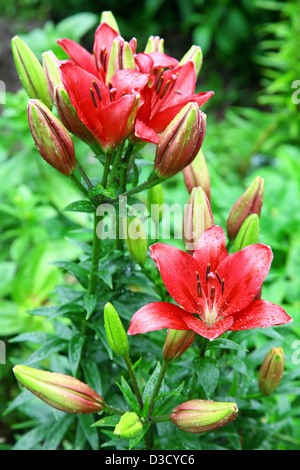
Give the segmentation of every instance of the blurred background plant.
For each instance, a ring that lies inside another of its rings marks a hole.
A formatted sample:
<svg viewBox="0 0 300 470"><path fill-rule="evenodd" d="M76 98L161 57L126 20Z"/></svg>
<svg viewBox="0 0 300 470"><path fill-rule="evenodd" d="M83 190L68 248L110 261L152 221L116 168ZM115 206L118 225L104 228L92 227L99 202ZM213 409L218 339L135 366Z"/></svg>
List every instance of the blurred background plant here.
<svg viewBox="0 0 300 470"><path fill-rule="evenodd" d="M10 49L10 40L16 34L20 35L40 59L43 51L51 49L61 58L65 57L56 43L57 38L68 37L91 49L94 30L104 9L112 9L125 39L136 36L142 51L149 35L159 35L165 38L166 52L180 59L191 44L201 45L205 57L198 83L199 90L215 90L214 97L205 109L208 115L207 135L203 147L211 178L212 207L216 223L225 227L227 216L235 201L258 174L265 179L266 190L261 220L260 242L272 245L274 260L270 275L264 286L264 298L282 305L294 319L293 324L285 329L235 333L242 347L239 351L229 351L223 363L218 363L218 349L212 344L198 377L205 398L227 395L234 398L241 411L241 419L220 435L198 437L181 434L186 448L296 449L300 444L299 365L291 360L294 352L293 345L300 333L300 159L299 104L292 102L292 83L300 78L300 41L299 4L297 0L280 1L224 0L216 2L205 0L141 0L138 9L132 0L102 2L90 0L63 0L59 3L45 0L22 0L15 2L0 1L2 15L0 22L0 79L6 83L6 101L0 109L0 246L0 337L7 345L7 364L0 367L0 448L10 448L18 439L17 448L71 448L73 444L66 433L73 421L67 417L58 437L51 434L44 440L53 425L52 412L38 404L30 405L26 393L17 402L18 389L11 372L12 365L26 358L43 343L43 353L37 358L64 371L65 363L61 342L51 343L48 335L56 328L41 316L26 313L42 306L51 306L56 297L68 295L58 284L72 285L77 282L71 275L65 276L54 263L57 259L76 260L91 236L87 229L88 215L61 211L78 196L77 189L46 164L33 146L26 115L27 99L17 77ZM274 342L285 349L286 372L277 394L260 400L255 397L257 369ZM147 351L143 373L148 374L162 350L164 335L153 333L137 340L135 349ZM165 202L171 204L175 201L185 204L189 195L180 174L163 184ZM175 365L168 379L168 389L177 389L183 380L182 369L186 370L196 358L191 348ZM88 430L88 420L82 419L82 435L75 438L77 445L81 437L85 447L97 447L96 430ZM161 439L166 448L176 449L178 436L161 424L161 436L169 436L168 442ZM97 170L85 145L76 140L76 148L85 155L90 174ZM127 321L135 310L135 300L131 298L131 309L119 312ZM69 336L68 328L61 323L55 325L62 335ZM225 379L218 385L220 370ZM101 385L100 377L94 375L93 380ZM179 221L173 220L173 234ZM148 286L148 295L153 295L152 287ZM177 245L181 247L181 240L173 240ZM208 384L205 375L212 377ZM146 147L144 157L149 158ZM154 269L149 260L149 269Z"/></svg>

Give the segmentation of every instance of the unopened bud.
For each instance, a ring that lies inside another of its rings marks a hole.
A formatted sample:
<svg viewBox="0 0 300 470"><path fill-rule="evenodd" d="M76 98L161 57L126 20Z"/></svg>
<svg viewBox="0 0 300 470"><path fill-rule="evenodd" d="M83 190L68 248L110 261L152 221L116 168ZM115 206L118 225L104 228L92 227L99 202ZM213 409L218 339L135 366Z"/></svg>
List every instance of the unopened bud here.
<svg viewBox="0 0 300 470"><path fill-rule="evenodd" d="M159 223L162 219L163 214L164 200L163 189L161 184L158 184L148 189L147 196L147 201L148 209L151 215L152 220L156 223Z"/></svg>
<svg viewBox="0 0 300 470"><path fill-rule="evenodd" d="M106 23L114 30L118 33L120 34L119 28L116 20L112 12L110 11L103 11L101 15L100 24L102 23Z"/></svg>
<svg viewBox="0 0 300 470"><path fill-rule="evenodd" d="M148 247L147 240L143 225L139 217L129 217L126 219L124 219L124 223L127 224L126 231L127 229L126 238L126 242L127 248L132 259L137 263L142 266L143 266L146 261Z"/></svg>
<svg viewBox="0 0 300 470"><path fill-rule="evenodd" d="M182 354L191 346L194 341L196 337L196 333L192 330L175 330L169 329L167 335L164 346L163 353L163 358L167 361L171 361L176 359Z"/></svg>
<svg viewBox="0 0 300 470"><path fill-rule="evenodd" d="M194 63L196 75L196 80L201 70L201 69L203 61L203 56L201 48L198 46L193 45L189 50L183 57L180 62L180 65L184 65L186 62L191 61Z"/></svg>
<svg viewBox="0 0 300 470"><path fill-rule="evenodd" d="M149 37L145 48L144 53L148 54L154 52L159 52L164 53L164 39L159 37L160 36L153 36L153 35Z"/></svg>
<svg viewBox="0 0 300 470"><path fill-rule="evenodd" d="M244 248L249 245L258 243L259 238L260 222L260 217L256 214L250 214L245 220L242 225L234 241L234 252L240 251Z"/></svg>
<svg viewBox="0 0 300 470"><path fill-rule="evenodd" d="M231 211L227 220L227 233L229 240L233 240L236 236L242 224L249 214L254 213L260 215L263 202L264 188L264 181L261 177L256 177L255 179L243 194L237 201L234 205Z"/></svg>
<svg viewBox="0 0 300 470"><path fill-rule="evenodd" d="M175 117L160 136L156 151L154 168L156 173L159 177L170 177L182 170L194 160L200 149L204 138L206 126L206 115L200 111L197 103L191 102L182 108L180 112Z"/></svg>
<svg viewBox="0 0 300 470"><path fill-rule="evenodd" d="M104 308L104 321L106 333L109 345L115 354L124 357L128 356L129 350L127 335L120 318L116 310L111 303L107 302Z"/></svg>
<svg viewBox="0 0 300 470"><path fill-rule="evenodd" d="M86 384L73 377L62 374L39 370L25 366L18 365L14 367L13 371L20 384L46 403L54 408L68 413L85 414L98 412L102 411L104 405L104 401L102 397L98 395L95 391Z"/></svg>
<svg viewBox="0 0 300 470"><path fill-rule="evenodd" d="M280 347L277 348L273 347L267 354L260 368L258 378L259 389L263 395L267 396L273 393L273 392L279 385L283 376L284 366L285 359L283 349Z"/></svg>
<svg viewBox="0 0 300 470"><path fill-rule="evenodd" d="M138 416L135 412L126 412L121 416L120 420L116 426L114 432L115 435L120 438L132 439L140 435L143 429L143 426Z"/></svg>
<svg viewBox="0 0 300 470"><path fill-rule="evenodd" d="M36 98L45 104L48 108L52 109L52 102L48 88L46 75L41 64L37 58L26 43L16 36L12 40L12 50L16 68L21 82L29 98Z"/></svg>
<svg viewBox="0 0 300 470"><path fill-rule="evenodd" d="M76 162L74 145L71 137L68 131L56 116L39 100L29 100L28 107L28 118L32 136L39 151L44 160L56 169L62 173L69 176L74 172Z"/></svg>
<svg viewBox="0 0 300 470"><path fill-rule="evenodd" d="M63 85L64 84L60 84L55 87L54 94L54 100L58 113L60 119L64 126L73 134L91 146L96 145L96 140L94 137L79 118L75 109L72 105L69 97Z"/></svg>
<svg viewBox="0 0 300 470"><path fill-rule="evenodd" d="M131 45L127 42L119 35L113 42L108 64L106 80L107 84L115 74L119 71L125 69L135 69L135 65L134 54Z"/></svg>
<svg viewBox="0 0 300 470"><path fill-rule="evenodd" d="M46 76L48 84L49 91L52 101L54 100L54 91L55 87L62 83L62 81L59 70L59 64L60 62L52 51L51 50L46 52L45 51L42 55L43 61L43 66Z"/></svg>
<svg viewBox="0 0 300 470"><path fill-rule="evenodd" d="M203 189L199 187L193 189L184 208L183 233L183 238L187 251L193 252L199 239L204 232L206 230L215 225L214 220L209 201Z"/></svg>
<svg viewBox="0 0 300 470"><path fill-rule="evenodd" d="M192 189L196 187L202 187L209 201L211 197L211 190L210 177L207 165L202 149L201 148L197 155L190 165L183 169L184 181L187 189L191 194Z"/></svg>
<svg viewBox="0 0 300 470"><path fill-rule="evenodd" d="M237 416L238 410L236 403L226 402L215 402L211 400L205 400L195 399L183 403L174 409L173 410L170 416L170 420L180 429L189 433L198 434L214 430L220 428L234 420Z"/></svg>

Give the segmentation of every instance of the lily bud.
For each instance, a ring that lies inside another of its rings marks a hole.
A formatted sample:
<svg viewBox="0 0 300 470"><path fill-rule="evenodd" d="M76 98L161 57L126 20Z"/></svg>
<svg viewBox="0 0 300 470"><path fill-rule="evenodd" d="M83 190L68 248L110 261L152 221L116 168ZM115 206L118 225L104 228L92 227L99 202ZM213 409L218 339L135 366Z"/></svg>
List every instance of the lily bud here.
<svg viewBox="0 0 300 470"><path fill-rule="evenodd" d="M281 381L283 375L285 359L283 349L280 347L277 348L273 347L267 354L263 362L259 371L258 380L259 388L262 394L266 396L272 394L274 390L278 387Z"/></svg>
<svg viewBox="0 0 300 470"><path fill-rule="evenodd" d="M154 52L159 52L164 53L164 39L159 37L160 36L155 36L151 35L148 39L144 52L144 53L148 54Z"/></svg>
<svg viewBox="0 0 300 470"><path fill-rule="evenodd" d="M120 318L116 310L111 303L107 303L104 308L104 321L107 338L110 346L113 351L118 355L124 357L128 356L129 350L127 335Z"/></svg>
<svg viewBox="0 0 300 470"><path fill-rule="evenodd" d="M126 412L121 416L120 420L116 426L114 430L115 435L120 438L131 439L136 437L141 434L142 430L143 430L143 426L138 416L135 412Z"/></svg>
<svg viewBox="0 0 300 470"><path fill-rule="evenodd" d="M101 15L100 24L102 23L106 23L113 29L118 33L120 34L119 28L116 20L112 12L110 11L103 11Z"/></svg>
<svg viewBox="0 0 300 470"><path fill-rule="evenodd" d="M211 197L211 190L210 177L208 169L204 155L201 148L197 155L190 165L183 169L184 181L187 189L191 194L192 189L196 187L202 187L209 201L210 201Z"/></svg>
<svg viewBox="0 0 300 470"><path fill-rule="evenodd" d="M258 243L260 226L260 220L258 214L250 214L245 220L242 225L234 241L234 252L240 251L244 248L249 245Z"/></svg>
<svg viewBox="0 0 300 470"><path fill-rule="evenodd" d="M190 102L181 109L181 110L166 128L161 135L157 146L154 167L155 171L159 177L169 177L173 176L182 170L194 160L200 149L204 138L206 126L206 115L200 111L197 103Z"/></svg>
<svg viewBox="0 0 300 470"><path fill-rule="evenodd" d="M54 100L54 89L57 85L62 84L62 82L59 70L59 64L60 62L52 51L50 50L51 51L44 52L42 55L43 62L43 66L46 76L48 84L49 91L52 101Z"/></svg>
<svg viewBox="0 0 300 470"><path fill-rule="evenodd" d="M71 175L74 171L76 163L74 144L68 131L54 114L39 100L29 100L28 107L28 117L31 133L38 149L43 159L57 170L66 175Z"/></svg>
<svg viewBox="0 0 300 470"><path fill-rule="evenodd" d="M137 263L142 266L143 266L146 261L148 247L147 240L143 225L138 217L129 217L123 221L127 224L126 231L127 229L126 238L126 242L127 248L132 259Z"/></svg>
<svg viewBox="0 0 300 470"><path fill-rule="evenodd" d="M161 184L158 184L148 189L147 196L147 203L148 209L151 215L152 220L156 223L159 223L162 219L163 213L162 208L163 210L164 200L163 189Z"/></svg>
<svg viewBox="0 0 300 470"><path fill-rule="evenodd" d="M60 84L55 87L54 94L54 99L55 105L57 109L59 117L64 126L73 134L91 146L96 145L96 140L94 137L79 118L75 109L72 105L69 97L66 90L63 85L64 84Z"/></svg>
<svg viewBox="0 0 300 470"><path fill-rule="evenodd" d="M110 80L118 71L125 69L135 69L134 53L130 44L124 40L121 36L118 36L113 42L108 64L106 80L108 84Z"/></svg>
<svg viewBox="0 0 300 470"><path fill-rule="evenodd" d="M209 201L205 193L201 187L193 188L193 189L184 208L183 233L183 238L187 251L193 252L200 237L207 229L215 225L214 220Z"/></svg>
<svg viewBox="0 0 300 470"><path fill-rule="evenodd" d="M215 402L211 400L204 400L196 399L185 402L173 409L169 419L180 429L193 434L198 434L214 430L220 428L237 418L238 410L236 403L226 402Z"/></svg>
<svg viewBox="0 0 300 470"><path fill-rule="evenodd" d="M41 64L37 58L26 43L16 36L12 40L12 51L15 64L20 80L29 98L36 98L43 102L48 108L52 109L52 102L48 88L46 75Z"/></svg>
<svg viewBox="0 0 300 470"><path fill-rule="evenodd" d="M254 213L260 215L263 202L264 188L264 181L261 177L256 177L255 179L243 194L237 201L234 205L231 211L227 220L227 233L229 240L233 240L236 236L242 224L249 214Z"/></svg>
<svg viewBox="0 0 300 470"><path fill-rule="evenodd" d="M185 55L184 55L179 64L183 66L186 62L191 61L194 63L196 75L196 81L198 77L202 66L203 60L203 56L201 48L198 46L193 45Z"/></svg>
<svg viewBox="0 0 300 470"><path fill-rule="evenodd" d="M177 330L169 329L167 335L164 346L163 353L163 358L167 361L171 361L176 359L182 354L191 346L194 341L196 337L196 333L192 330Z"/></svg>
<svg viewBox="0 0 300 470"><path fill-rule="evenodd" d="M98 395L95 391L86 384L72 377L67 375L40 370L20 365L16 365L13 370L15 376L22 386L26 388L43 401L54 408L68 413L85 414L103 411L104 401L102 397Z"/></svg>

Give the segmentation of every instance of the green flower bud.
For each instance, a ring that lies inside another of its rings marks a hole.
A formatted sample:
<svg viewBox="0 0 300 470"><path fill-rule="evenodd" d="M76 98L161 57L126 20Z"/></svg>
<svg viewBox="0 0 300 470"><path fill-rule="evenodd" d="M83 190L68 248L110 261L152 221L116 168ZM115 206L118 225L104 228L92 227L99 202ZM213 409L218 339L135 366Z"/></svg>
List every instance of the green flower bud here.
<svg viewBox="0 0 300 470"><path fill-rule="evenodd" d="M206 126L206 115L200 111L197 103L191 102L183 107L160 136L157 146L154 167L156 174L160 177L169 178L182 170L194 160L200 149L204 138Z"/></svg>
<svg viewBox="0 0 300 470"><path fill-rule="evenodd" d="M195 158L190 165L183 169L184 181L187 189L191 194L192 189L196 187L202 187L209 201L210 201L211 197L211 190L210 177L208 169L204 155L202 149L201 149Z"/></svg>
<svg viewBox="0 0 300 470"><path fill-rule="evenodd" d="M107 80L107 84L115 74L119 71L125 69L135 69L135 63L134 54L131 45L127 42L119 35L113 42L108 64L107 71L106 82Z"/></svg>
<svg viewBox="0 0 300 470"><path fill-rule="evenodd" d="M112 12L110 11L103 11L101 15L100 23L106 23L113 29L120 34L119 28L116 20Z"/></svg>
<svg viewBox="0 0 300 470"><path fill-rule="evenodd" d="M256 177L255 179L243 194L234 205L231 211L227 220L227 233L229 240L233 240L236 236L242 224L249 214L254 213L260 215L263 202L264 188L264 181L261 177Z"/></svg>
<svg viewBox="0 0 300 470"><path fill-rule="evenodd" d="M183 66L186 62L191 61L194 63L196 75L196 80L198 77L202 66L203 60L203 56L201 48L198 46L193 45L185 55L184 55L179 64Z"/></svg>
<svg viewBox="0 0 300 470"><path fill-rule="evenodd" d="M174 409L173 410L170 416L170 420L180 429L189 433L198 434L214 430L224 426L229 423L237 417L238 411L237 405L235 403L227 402L215 402L211 400L201 400L195 399L183 403Z"/></svg>
<svg viewBox="0 0 300 470"><path fill-rule="evenodd" d="M121 417L120 421L116 426L114 432L115 435L120 438L131 439L136 437L140 435L143 429L143 426L138 416L135 412L125 412Z"/></svg>
<svg viewBox="0 0 300 470"><path fill-rule="evenodd" d="M285 359L283 349L280 347L277 348L273 347L267 354L260 368L258 378L259 389L263 395L267 396L273 393L273 392L279 385L283 376L284 366Z"/></svg>
<svg viewBox="0 0 300 470"><path fill-rule="evenodd" d="M187 251L192 252L194 251L198 240L205 230L215 225L214 220L209 201L205 193L201 187L193 188L193 189L184 208L183 233L183 238Z"/></svg>
<svg viewBox="0 0 300 470"><path fill-rule="evenodd" d="M31 133L38 149L45 161L55 168L55 169L68 176L73 173L76 165L76 161L74 145L70 134L57 117L39 100L29 100L28 107L28 117Z"/></svg>
<svg viewBox="0 0 300 470"><path fill-rule="evenodd" d="M54 89L57 85L62 84L62 82L59 70L59 64L60 62L52 51L50 50L51 51L44 52L42 55L43 62L43 66L46 76L48 84L49 91L52 101L54 100Z"/></svg>
<svg viewBox="0 0 300 470"><path fill-rule="evenodd" d="M129 217L123 221L127 224L126 231L127 229L126 238L126 242L127 248L132 259L139 265L143 266L146 261L147 257L147 253L148 247L146 235L144 230L143 225L138 217Z"/></svg>
<svg viewBox="0 0 300 470"><path fill-rule="evenodd" d="M109 345L115 354L124 357L128 356L129 352L129 348L127 334L124 328L120 318L116 310L111 303L107 303L104 308L104 321L106 333Z"/></svg>
<svg viewBox="0 0 300 470"><path fill-rule="evenodd" d="M29 97L30 98L36 98L45 104L48 108L52 109L52 102L48 87L47 78L42 66L37 58L28 46L17 35L11 40L12 47L12 51L15 64L21 83Z"/></svg>
<svg viewBox="0 0 300 470"><path fill-rule="evenodd" d="M260 222L259 216L256 214L250 214L245 220L242 225L234 241L234 252L240 251L244 248L249 245L258 243L259 236Z"/></svg>
<svg viewBox="0 0 300 470"><path fill-rule="evenodd" d="M54 408L68 413L85 414L103 411L104 401L102 397L98 395L95 391L86 384L73 377L62 374L39 370L24 366L16 365L13 370L15 376L22 386L26 388L43 401Z"/></svg>
<svg viewBox="0 0 300 470"><path fill-rule="evenodd" d="M196 337L196 333L192 330L175 330L169 329L167 335L164 346L163 353L163 358L167 361L175 360L182 354L191 346L194 341Z"/></svg>
<svg viewBox="0 0 300 470"><path fill-rule="evenodd" d="M164 53L164 39L159 37L160 36L153 36L153 35L148 38L148 39L144 52L148 54L154 52L159 52Z"/></svg>
<svg viewBox="0 0 300 470"><path fill-rule="evenodd" d="M148 189L147 196L147 203L148 209L152 219L155 223L159 223L162 219L163 215L163 207L164 201L163 188L161 184L158 184Z"/></svg>

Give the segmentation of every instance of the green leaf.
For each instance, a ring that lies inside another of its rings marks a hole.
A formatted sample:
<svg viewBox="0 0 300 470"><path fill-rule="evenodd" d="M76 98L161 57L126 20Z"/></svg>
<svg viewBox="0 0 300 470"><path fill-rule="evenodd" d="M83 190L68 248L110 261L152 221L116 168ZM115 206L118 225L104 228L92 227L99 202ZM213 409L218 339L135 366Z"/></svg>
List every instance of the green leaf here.
<svg viewBox="0 0 300 470"><path fill-rule="evenodd" d="M194 359L194 366L200 382L208 398L210 398L217 386L219 381L219 375L220 375L218 363L215 359L208 357L203 357Z"/></svg>
<svg viewBox="0 0 300 470"><path fill-rule="evenodd" d="M97 303L97 296L93 294L86 294L84 297L84 304L86 311L86 320L88 320L94 311L96 307Z"/></svg>
<svg viewBox="0 0 300 470"><path fill-rule="evenodd" d="M76 376L77 371L79 363L81 356L82 348L84 344L85 340L85 337L78 333L71 338L71 339L68 346L68 355L70 367L72 374L72 375Z"/></svg>
<svg viewBox="0 0 300 470"><path fill-rule="evenodd" d="M213 341L209 342L207 346L207 350L212 349L218 348L225 349L229 349L242 350L247 351L247 349L246 349L237 343L233 341L226 339L218 338L220 339L216 339Z"/></svg>
<svg viewBox="0 0 300 470"><path fill-rule="evenodd" d="M120 416L116 415L112 415L114 416L107 416L99 420L92 424L92 427L96 426L97 427L115 427L116 425L120 420Z"/></svg>
<svg viewBox="0 0 300 470"><path fill-rule="evenodd" d="M34 364L39 362L60 351L65 348L66 343L60 339L55 337L54 337L49 340L45 342L42 346L31 354L28 359L23 362L24 365L29 365Z"/></svg>
<svg viewBox="0 0 300 470"><path fill-rule="evenodd" d="M91 415L87 414L83 414L78 416L79 422L82 429L86 438L90 445L93 450L98 450L99 448L99 439L98 432L96 427L92 427L93 423L93 418Z"/></svg>
<svg viewBox="0 0 300 470"><path fill-rule="evenodd" d="M46 438L43 445L43 450L56 450L59 445L63 439L67 431L74 421L76 416L65 414L62 418L55 422L47 434Z"/></svg>
<svg viewBox="0 0 300 470"><path fill-rule="evenodd" d="M63 209L61 211L68 212L66 211L73 212L91 213L95 212L95 208L93 204L89 201L85 200L80 200L82 201L76 201L71 203Z"/></svg>
<svg viewBox="0 0 300 470"><path fill-rule="evenodd" d="M156 383L161 370L161 366L160 362L158 362L145 387L143 393L143 401L145 402L147 396L151 397Z"/></svg>
<svg viewBox="0 0 300 470"><path fill-rule="evenodd" d="M132 409L134 411L138 414L140 413L140 409L138 401L136 396L131 389L129 385L122 375L121 380L121 385L117 383L117 384L121 391L125 399Z"/></svg>

